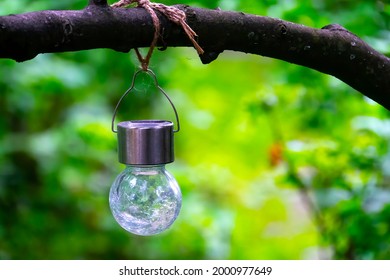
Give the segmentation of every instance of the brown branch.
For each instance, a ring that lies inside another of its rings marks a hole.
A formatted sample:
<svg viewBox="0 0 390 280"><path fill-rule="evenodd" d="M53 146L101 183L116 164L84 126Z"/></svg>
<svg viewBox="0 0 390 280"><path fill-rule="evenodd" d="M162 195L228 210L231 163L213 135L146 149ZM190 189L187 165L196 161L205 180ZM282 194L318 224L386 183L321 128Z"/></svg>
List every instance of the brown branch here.
<svg viewBox="0 0 390 280"><path fill-rule="evenodd" d="M355 35L338 25L330 25L320 29L316 29L273 18L250 15L238 12L202 9L185 6L177 6L186 12L188 23L198 35L198 42L205 52L201 57L203 64L215 60L222 51L229 50L255 54L279 59L314 69L334 76L390 110L390 59L376 51ZM122 52L129 52L132 48L149 46L154 32L152 21L146 11L140 8L125 9L108 7L106 0L91 0L86 8L79 11L41 11L17 15L0 16L0 58L9 58L18 61L25 61L33 58L40 53L50 53L102 48L107 48ZM191 42L182 29L159 14L161 24L162 36L158 43L160 47L177 46L191 46Z"/></svg>

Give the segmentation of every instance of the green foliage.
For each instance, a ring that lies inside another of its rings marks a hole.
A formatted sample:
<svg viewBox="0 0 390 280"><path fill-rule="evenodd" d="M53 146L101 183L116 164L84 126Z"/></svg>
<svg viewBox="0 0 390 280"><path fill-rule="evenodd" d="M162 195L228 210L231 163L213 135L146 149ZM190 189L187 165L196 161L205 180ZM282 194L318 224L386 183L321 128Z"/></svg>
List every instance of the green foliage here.
<svg viewBox="0 0 390 280"><path fill-rule="evenodd" d="M210 65L202 65L193 49L171 48L154 54L151 67L156 73L162 87L169 93L180 114L182 129L175 137L176 162L167 167L179 182L183 195L183 206L179 218L170 230L158 236L140 237L129 234L117 225L108 207L108 191L115 177L124 167L117 163L116 136L111 131L111 117L116 102L129 85L136 66L133 52L129 55L106 50L95 50L72 53L39 55L36 59L20 64L6 60L0 61L0 233L0 259L301 259L310 258L367 259L390 259L390 113L335 79L308 69L283 62L246 54L226 52ZM379 1L275 1L204 1L181 1L199 7L229 9L276 17L319 28L330 23L342 24L371 43L381 51L389 53L390 8L387 3ZM117 120L149 118L175 119L165 99L152 90L151 81L143 77L136 86L136 91L123 102ZM0 3L0 14L15 13L44 9L81 9L87 4L87 0L49 1L7 1ZM167 4L176 4L175 0L163 2Z"/></svg>

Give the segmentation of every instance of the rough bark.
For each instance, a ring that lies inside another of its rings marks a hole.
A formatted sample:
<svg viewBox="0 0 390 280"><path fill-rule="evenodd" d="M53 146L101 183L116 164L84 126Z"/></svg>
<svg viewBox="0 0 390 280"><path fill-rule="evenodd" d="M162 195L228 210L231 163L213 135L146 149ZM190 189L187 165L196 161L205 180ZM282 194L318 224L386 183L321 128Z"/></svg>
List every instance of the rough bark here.
<svg viewBox="0 0 390 280"><path fill-rule="evenodd" d="M229 50L271 57L307 67L335 76L358 91L390 110L390 59L375 50L355 35L339 25L329 25L319 29L307 27L278 19L227 11L203 9L186 6L177 6L186 12L188 24L198 33L198 42L206 52L200 57L203 63L209 63L217 58L219 54L225 50ZM102 48L107 48L122 52L127 52L136 47L148 47L152 39L154 30L151 19L144 9L138 8L126 9L109 7L106 0L91 0L85 9L77 11L41 11L0 17L0 58L9 58L20 62L31 59L41 53L51 53ZM179 26L168 21L163 15L159 14L162 32L158 45L162 48L174 46L191 46L191 43Z"/></svg>

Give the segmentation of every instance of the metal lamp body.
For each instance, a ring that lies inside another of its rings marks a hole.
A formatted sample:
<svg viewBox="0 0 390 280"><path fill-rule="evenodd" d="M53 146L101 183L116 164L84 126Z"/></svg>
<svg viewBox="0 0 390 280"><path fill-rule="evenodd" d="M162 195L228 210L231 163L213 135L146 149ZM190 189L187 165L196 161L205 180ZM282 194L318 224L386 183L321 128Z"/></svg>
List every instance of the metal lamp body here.
<svg viewBox="0 0 390 280"><path fill-rule="evenodd" d="M173 122L161 120L137 120L135 121L127 121L121 122L117 125L118 147L118 158L121 163L128 165L157 165L170 163L174 161L174 140Z"/></svg>

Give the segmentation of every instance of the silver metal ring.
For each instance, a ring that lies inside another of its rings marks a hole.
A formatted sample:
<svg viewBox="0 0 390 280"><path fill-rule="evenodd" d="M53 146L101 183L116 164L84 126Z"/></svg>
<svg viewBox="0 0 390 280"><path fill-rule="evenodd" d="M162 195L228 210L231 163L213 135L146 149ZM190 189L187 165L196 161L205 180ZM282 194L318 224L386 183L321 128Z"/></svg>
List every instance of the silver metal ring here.
<svg viewBox="0 0 390 280"><path fill-rule="evenodd" d="M133 90L137 76L142 72L145 72L153 78L156 87L165 97L169 102L173 110L175 115L177 128L174 131L175 133L180 131L180 123L178 113L172 101L168 95L161 87L158 83L157 77L153 71L149 69L145 70L141 69L137 71L136 71L133 76L131 85L120 98L114 110L113 117L112 116L111 130L115 133L117 133L117 130L115 130L115 119L120 105L124 98Z"/></svg>

